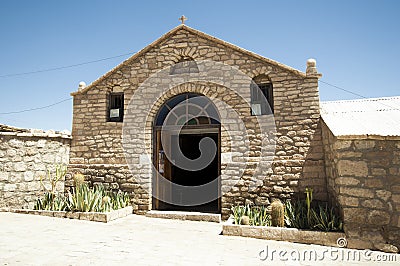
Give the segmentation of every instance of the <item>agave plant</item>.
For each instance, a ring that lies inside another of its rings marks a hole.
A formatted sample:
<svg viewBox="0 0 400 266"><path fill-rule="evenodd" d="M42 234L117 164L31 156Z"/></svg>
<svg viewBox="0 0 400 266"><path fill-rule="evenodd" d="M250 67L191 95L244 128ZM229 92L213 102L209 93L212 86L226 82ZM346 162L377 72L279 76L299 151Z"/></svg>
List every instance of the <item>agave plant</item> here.
<svg viewBox="0 0 400 266"><path fill-rule="evenodd" d="M234 219L234 223L236 224L240 224L241 218L244 216L249 216L250 218L251 213L251 209L250 205L248 205L242 206L238 205L231 208L233 215Z"/></svg>
<svg viewBox="0 0 400 266"><path fill-rule="evenodd" d="M238 206L233 206L231 209L233 216L234 220L234 224L235 224L239 225L240 223L241 218L243 215L243 206L236 205Z"/></svg>
<svg viewBox="0 0 400 266"><path fill-rule="evenodd" d="M129 195L126 193L119 191L117 193L113 192L108 193L108 195L111 199L111 203L112 209L118 209L123 208L129 205Z"/></svg>
<svg viewBox="0 0 400 266"><path fill-rule="evenodd" d="M91 188L84 181L84 175L77 175L75 186L72 190L68 192L67 196L55 192L55 186L59 179L65 175L65 169L57 166L56 169L56 176L49 180L53 180L51 190L45 192L44 196L36 201L34 208L38 210L69 211L94 212L108 212L114 209L119 209L128 206L130 199L128 194L120 191L116 192L107 190L103 185L97 185Z"/></svg>
<svg viewBox="0 0 400 266"><path fill-rule="evenodd" d="M249 218L250 216L250 225L259 226L270 226L271 224L271 218L269 213L267 212L267 208L264 206L255 206L250 209Z"/></svg>
<svg viewBox="0 0 400 266"><path fill-rule="evenodd" d="M103 196L102 189L93 188L89 188L87 184L83 183L76 187L74 193L68 192L68 198L71 204L71 208L73 211L90 212L102 211L101 206Z"/></svg>
<svg viewBox="0 0 400 266"><path fill-rule="evenodd" d="M34 206L35 211L36 210L44 210L63 211L67 211L70 209L69 208L68 204L67 204L64 196L60 194L53 194L50 192L45 192L45 194L43 198L39 198L36 202Z"/></svg>
<svg viewBox="0 0 400 266"><path fill-rule="evenodd" d="M249 224L255 226L263 226L270 225L270 216L265 206L254 206L247 205L243 206L235 206L231 208L233 214L234 220L234 224L241 224L241 221L242 217L247 216L249 217Z"/></svg>
<svg viewBox="0 0 400 266"><path fill-rule="evenodd" d="M305 202L303 201L291 201L289 200L285 202L285 225L288 227L296 228L301 229L308 229L309 227L309 221L307 217L307 207Z"/></svg>
<svg viewBox="0 0 400 266"><path fill-rule="evenodd" d="M336 216L334 209L335 208L328 208L328 204L324 203L326 204L319 204L317 210L312 209L313 224L313 228L316 229L323 231L342 231L343 229L343 224L340 218L341 217Z"/></svg>
<svg viewBox="0 0 400 266"><path fill-rule="evenodd" d="M285 211L285 224L287 227L291 227L295 228L325 231L343 231L343 223L340 217L336 215L334 208L329 208L327 203L309 204L305 201L299 201L287 201Z"/></svg>

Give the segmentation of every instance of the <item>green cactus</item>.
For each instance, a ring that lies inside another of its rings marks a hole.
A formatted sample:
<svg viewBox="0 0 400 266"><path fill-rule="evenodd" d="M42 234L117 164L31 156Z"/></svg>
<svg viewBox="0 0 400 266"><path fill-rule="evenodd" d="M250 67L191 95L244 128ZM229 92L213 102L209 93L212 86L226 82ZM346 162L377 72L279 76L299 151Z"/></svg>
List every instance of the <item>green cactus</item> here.
<svg viewBox="0 0 400 266"><path fill-rule="evenodd" d="M284 205L280 200L276 200L271 203L271 222L272 226L281 227L285 226L284 225L285 216Z"/></svg>
<svg viewBox="0 0 400 266"><path fill-rule="evenodd" d="M240 220L240 224L243 225L250 225L250 220L249 216L242 216Z"/></svg>
<svg viewBox="0 0 400 266"><path fill-rule="evenodd" d="M83 174L79 173L75 173L74 178L73 176L75 188L79 187L79 186L85 182L85 176Z"/></svg>

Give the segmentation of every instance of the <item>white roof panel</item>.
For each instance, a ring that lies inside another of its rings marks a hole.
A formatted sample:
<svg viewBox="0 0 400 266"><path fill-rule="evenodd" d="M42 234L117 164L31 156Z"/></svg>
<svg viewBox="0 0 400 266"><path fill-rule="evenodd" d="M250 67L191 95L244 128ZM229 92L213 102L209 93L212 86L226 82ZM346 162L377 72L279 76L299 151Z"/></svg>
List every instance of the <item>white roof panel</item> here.
<svg viewBox="0 0 400 266"><path fill-rule="evenodd" d="M368 135L391 136L400 136L400 96L396 97L392 97L376 98L353 100L333 101L321 102L321 116L327 125L335 136L358 135Z"/></svg>

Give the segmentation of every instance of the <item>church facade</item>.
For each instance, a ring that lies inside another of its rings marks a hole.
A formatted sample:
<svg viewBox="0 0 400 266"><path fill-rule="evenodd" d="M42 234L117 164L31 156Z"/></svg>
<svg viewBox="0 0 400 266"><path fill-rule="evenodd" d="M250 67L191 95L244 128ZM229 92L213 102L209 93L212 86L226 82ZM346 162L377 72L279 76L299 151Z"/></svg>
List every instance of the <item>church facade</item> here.
<svg viewBox="0 0 400 266"><path fill-rule="evenodd" d="M130 193L135 213L144 213L150 210L189 210L221 213L225 219L229 216L231 207L238 204L252 203L257 205L268 204L274 197L283 199L304 195L305 187L313 188L314 199L328 200L321 128L318 84L319 74L314 60L307 61L306 72L300 71L228 43L182 24L164 35L88 86L81 85L78 91L73 93L73 121L69 171L66 182L67 189L73 185L72 173L81 172L91 184L101 183L113 189L120 189ZM177 146L188 160L188 164L192 163L209 149L201 147L203 138L209 139L214 154L205 167L197 169L188 169L176 164L177 157L170 147ZM183 113L178 110L193 105L200 110L197 115L187 108ZM175 122L165 128L166 120L176 117Z"/></svg>

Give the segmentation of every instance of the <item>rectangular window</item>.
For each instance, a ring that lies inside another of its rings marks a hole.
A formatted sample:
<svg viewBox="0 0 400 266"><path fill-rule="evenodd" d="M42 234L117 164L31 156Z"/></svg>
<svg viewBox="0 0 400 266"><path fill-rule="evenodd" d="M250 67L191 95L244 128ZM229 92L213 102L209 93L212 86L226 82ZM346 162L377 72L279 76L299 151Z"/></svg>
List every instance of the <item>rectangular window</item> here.
<svg viewBox="0 0 400 266"><path fill-rule="evenodd" d="M261 115L272 114L273 112L273 93L272 84L270 83L266 83L264 84L257 84L257 86L254 84L251 85L251 114L254 115Z"/></svg>
<svg viewBox="0 0 400 266"><path fill-rule="evenodd" d="M124 97L123 93L110 93L108 99L107 121L112 122L121 122L123 121L124 103Z"/></svg>

